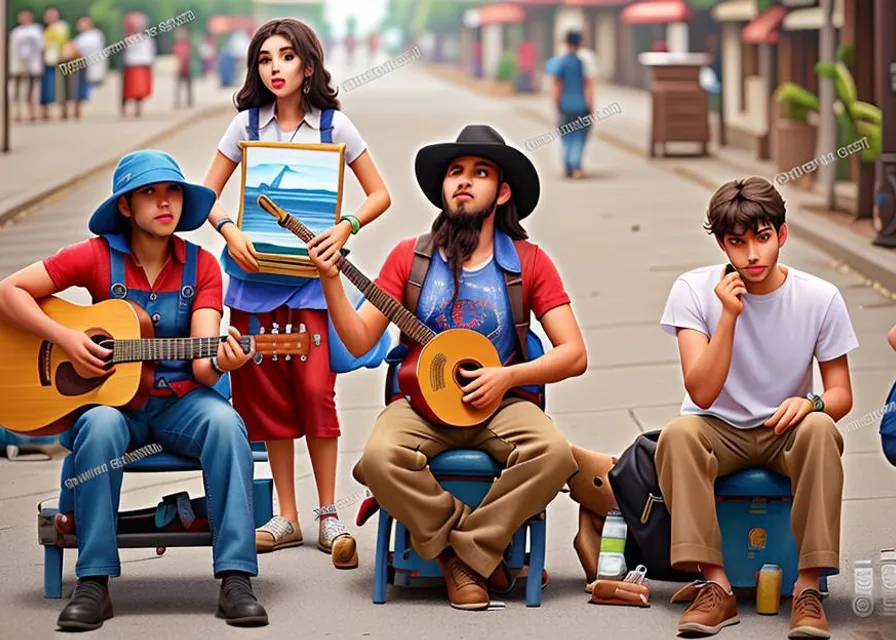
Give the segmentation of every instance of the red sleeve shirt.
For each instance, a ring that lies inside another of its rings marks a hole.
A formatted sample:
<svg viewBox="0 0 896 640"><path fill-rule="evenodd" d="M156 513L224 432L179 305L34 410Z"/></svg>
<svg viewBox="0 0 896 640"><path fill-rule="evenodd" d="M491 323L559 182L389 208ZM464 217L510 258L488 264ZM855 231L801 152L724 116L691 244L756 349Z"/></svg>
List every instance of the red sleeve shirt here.
<svg viewBox="0 0 896 640"><path fill-rule="evenodd" d="M111 278L110 249L105 239L97 237L63 249L42 261L51 279L60 291L75 286L87 288L95 302L108 299ZM125 256L125 286L137 290L163 292L179 291L182 283L185 254L185 245L182 239L174 237L174 253L151 287L142 268L137 263L132 253ZM220 266L212 253L200 248L197 259L196 292L192 309L211 308L223 312L223 287Z"/></svg>
<svg viewBox="0 0 896 640"><path fill-rule="evenodd" d="M375 282L383 291L399 302L403 303L405 286L410 276L414 255L415 237L400 242L390 253L386 259Z"/></svg>

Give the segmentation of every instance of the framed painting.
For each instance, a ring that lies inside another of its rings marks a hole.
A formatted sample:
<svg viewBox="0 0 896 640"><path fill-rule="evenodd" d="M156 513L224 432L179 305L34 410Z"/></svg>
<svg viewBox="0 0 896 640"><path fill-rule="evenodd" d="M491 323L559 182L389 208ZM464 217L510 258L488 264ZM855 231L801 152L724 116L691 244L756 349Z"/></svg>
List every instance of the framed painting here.
<svg viewBox="0 0 896 640"><path fill-rule="evenodd" d="M308 144L241 141L242 152L240 209L237 226L245 232L254 245L260 271L273 274L306 277L318 277L318 273L309 259L305 243L293 233L279 225L276 218L259 206L258 197L263 194L267 196L283 209L296 217L313 232L317 234L335 225L340 217L344 174L344 144Z"/></svg>

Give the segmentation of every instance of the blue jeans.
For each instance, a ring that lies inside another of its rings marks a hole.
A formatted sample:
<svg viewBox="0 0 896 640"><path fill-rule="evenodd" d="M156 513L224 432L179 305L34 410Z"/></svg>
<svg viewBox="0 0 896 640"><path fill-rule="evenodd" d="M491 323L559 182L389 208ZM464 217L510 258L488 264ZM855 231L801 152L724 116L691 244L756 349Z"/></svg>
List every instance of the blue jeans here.
<svg viewBox="0 0 896 640"><path fill-rule="evenodd" d="M112 464L127 452L150 443L158 443L166 452L199 460L202 466L212 538L215 576L225 571L239 571L257 575L257 559L252 498L253 456L243 421L229 403L215 391L204 388L193 391L182 397L152 397L141 410L128 411L102 406L87 410L61 438L60 443L73 452L63 467L60 511L65 512L73 497L78 546L76 574L79 578L94 575L120 576L120 563L116 542L116 526L123 472L120 464ZM65 488L65 479L78 478L72 489Z"/></svg>
<svg viewBox="0 0 896 640"><path fill-rule="evenodd" d="M563 148L563 158L565 171L568 176L574 171L582 169L582 158L584 151L585 144L587 140L591 125L590 124L579 129L573 130L561 136L561 141ZM587 115L587 112L561 112L559 125L560 127L572 123L582 116Z"/></svg>

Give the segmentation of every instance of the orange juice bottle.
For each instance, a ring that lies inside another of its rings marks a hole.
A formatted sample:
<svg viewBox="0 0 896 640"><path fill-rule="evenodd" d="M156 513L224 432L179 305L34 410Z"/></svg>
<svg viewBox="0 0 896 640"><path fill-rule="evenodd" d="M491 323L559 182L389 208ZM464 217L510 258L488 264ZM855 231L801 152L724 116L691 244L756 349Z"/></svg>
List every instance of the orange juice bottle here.
<svg viewBox="0 0 896 640"><path fill-rule="evenodd" d="M780 608L780 604L782 581L782 570L779 566L772 564L767 564L762 566L758 576L757 595L757 613L767 615L778 615Z"/></svg>

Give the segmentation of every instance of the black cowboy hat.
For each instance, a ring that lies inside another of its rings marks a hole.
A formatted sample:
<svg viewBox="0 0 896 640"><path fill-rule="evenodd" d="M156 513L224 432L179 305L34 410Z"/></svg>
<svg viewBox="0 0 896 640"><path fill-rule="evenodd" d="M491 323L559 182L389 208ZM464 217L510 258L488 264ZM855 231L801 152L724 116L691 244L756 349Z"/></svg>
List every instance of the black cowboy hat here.
<svg viewBox="0 0 896 640"><path fill-rule="evenodd" d="M419 185L430 202L441 209L443 205L443 183L449 164L455 159L462 156L478 156L492 161L501 168L503 181L509 183L519 219L523 219L531 213L539 200L540 182L536 169L529 159L520 151L507 145L499 133L488 125L467 125L458 136L456 142L434 144L421 148L416 155L415 172Z"/></svg>

